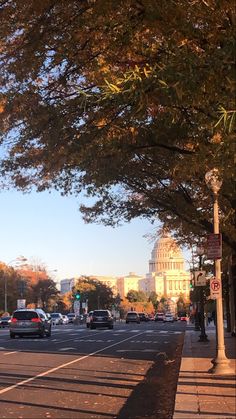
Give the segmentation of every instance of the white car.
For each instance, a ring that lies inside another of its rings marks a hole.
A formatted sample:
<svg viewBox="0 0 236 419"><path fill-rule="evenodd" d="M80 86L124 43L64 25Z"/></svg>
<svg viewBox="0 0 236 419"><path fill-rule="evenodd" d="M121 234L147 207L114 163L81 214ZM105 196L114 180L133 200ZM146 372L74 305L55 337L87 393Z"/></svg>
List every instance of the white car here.
<svg viewBox="0 0 236 419"><path fill-rule="evenodd" d="M88 329L90 327L90 323L92 315L93 315L93 311L90 311L87 316L86 319L86 325Z"/></svg>
<svg viewBox="0 0 236 419"><path fill-rule="evenodd" d="M63 323L63 318L61 313L53 313L49 314L51 315L51 320L53 325L62 325Z"/></svg>
<svg viewBox="0 0 236 419"><path fill-rule="evenodd" d="M69 317L68 319L67 315L62 315L63 320L63 324L68 324L69 322Z"/></svg>
<svg viewBox="0 0 236 419"><path fill-rule="evenodd" d="M165 314L164 317L163 321L166 322L172 322L173 323L174 322L174 318L173 315L168 313L169 314Z"/></svg>

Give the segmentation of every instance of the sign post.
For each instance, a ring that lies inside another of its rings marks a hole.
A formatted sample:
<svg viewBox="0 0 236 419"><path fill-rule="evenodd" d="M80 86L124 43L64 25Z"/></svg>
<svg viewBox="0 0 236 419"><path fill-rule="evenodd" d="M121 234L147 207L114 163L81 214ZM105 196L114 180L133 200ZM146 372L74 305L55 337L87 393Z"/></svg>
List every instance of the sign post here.
<svg viewBox="0 0 236 419"><path fill-rule="evenodd" d="M196 271L194 272L195 286L206 286L206 271Z"/></svg>
<svg viewBox="0 0 236 419"><path fill-rule="evenodd" d="M26 300L24 299L17 299L17 309L24 309L26 306Z"/></svg>
<svg viewBox="0 0 236 419"><path fill-rule="evenodd" d="M207 257L210 259L214 260L221 259L222 257L222 239L221 234L216 234L212 233L207 235Z"/></svg>
<svg viewBox="0 0 236 419"><path fill-rule="evenodd" d="M221 281L219 280L214 277L210 279L210 298L213 299L217 299L221 298L222 289L221 288Z"/></svg>

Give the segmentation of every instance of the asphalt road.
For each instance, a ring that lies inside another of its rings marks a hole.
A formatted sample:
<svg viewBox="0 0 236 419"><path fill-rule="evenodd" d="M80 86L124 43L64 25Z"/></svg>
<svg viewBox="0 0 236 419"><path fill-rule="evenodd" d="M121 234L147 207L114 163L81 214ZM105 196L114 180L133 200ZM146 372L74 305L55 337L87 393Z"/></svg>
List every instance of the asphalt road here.
<svg viewBox="0 0 236 419"><path fill-rule="evenodd" d="M166 419L172 417L180 360L185 328L185 322L165 323L150 322L137 324L115 323L113 330L103 329L89 330L84 325L76 326L72 325L54 326L51 338L42 339L35 337L17 338L13 340L9 338L9 331L5 329L0 330L0 405L0 418L110 418L145 418L143 417Z"/></svg>

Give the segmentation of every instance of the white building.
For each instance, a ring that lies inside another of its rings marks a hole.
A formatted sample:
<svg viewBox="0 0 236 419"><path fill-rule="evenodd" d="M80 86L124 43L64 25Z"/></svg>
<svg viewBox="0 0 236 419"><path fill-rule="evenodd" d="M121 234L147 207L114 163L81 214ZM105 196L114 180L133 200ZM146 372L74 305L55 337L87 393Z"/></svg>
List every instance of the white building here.
<svg viewBox="0 0 236 419"><path fill-rule="evenodd" d="M64 279L60 281L61 293L64 294L70 291L71 291L75 284L75 278L71 278L69 279Z"/></svg>
<svg viewBox="0 0 236 419"><path fill-rule="evenodd" d="M181 251L174 239L169 236L169 234L164 233L162 237L158 240L156 242L153 249L149 263L149 272L146 276L145 284L147 289L149 285L148 292L155 291L159 297L164 296L168 298L177 298L181 293L187 298L189 297L190 273L185 271L184 266L184 259Z"/></svg>

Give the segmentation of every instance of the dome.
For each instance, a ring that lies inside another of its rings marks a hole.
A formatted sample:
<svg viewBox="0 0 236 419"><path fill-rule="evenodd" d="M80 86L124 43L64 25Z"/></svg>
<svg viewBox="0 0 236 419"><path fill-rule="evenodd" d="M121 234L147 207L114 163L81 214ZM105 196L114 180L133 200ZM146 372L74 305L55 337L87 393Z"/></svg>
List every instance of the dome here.
<svg viewBox="0 0 236 419"><path fill-rule="evenodd" d="M181 250L174 239L168 234L164 233L161 238L157 240L152 251L151 255L151 259L149 262L149 272L161 272L169 270L176 270L174 269L183 270L184 268L184 259Z"/></svg>

